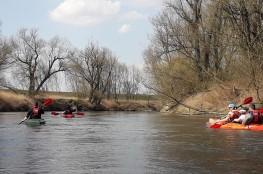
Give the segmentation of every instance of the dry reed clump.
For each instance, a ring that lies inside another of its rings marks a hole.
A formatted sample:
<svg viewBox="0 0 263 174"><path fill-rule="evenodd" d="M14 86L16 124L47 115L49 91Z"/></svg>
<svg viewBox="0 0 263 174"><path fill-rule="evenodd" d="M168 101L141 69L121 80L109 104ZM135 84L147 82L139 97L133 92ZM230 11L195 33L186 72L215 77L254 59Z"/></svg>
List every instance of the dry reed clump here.
<svg viewBox="0 0 263 174"><path fill-rule="evenodd" d="M135 100L128 100L130 101L124 100L120 100L117 102L110 100L103 100L102 103L103 107L107 110L111 110L128 111L150 111L148 110L155 111L159 111L160 109L160 103L157 102L159 101L149 102L151 101Z"/></svg>
<svg viewBox="0 0 263 174"><path fill-rule="evenodd" d="M112 109L120 107L119 106L119 104L114 101L110 100L102 100L102 105L107 109L111 109L112 107Z"/></svg>
<svg viewBox="0 0 263 174"><path fill-rule="evenodd" d="M18 111L25 110L32 104L32 100L24 95L22 94L15 94L11 92L1 91L0 92L0 110L2 111L9 110Z"/></svg>
<svg viewBox="0 0 263 174"><path fill-rule="evenodd" d="M139 103L138 103L135 101L124 101L120 103L120 106L121 110L130 111L141 111L146 109L147 108L145 104Z"/></svg>

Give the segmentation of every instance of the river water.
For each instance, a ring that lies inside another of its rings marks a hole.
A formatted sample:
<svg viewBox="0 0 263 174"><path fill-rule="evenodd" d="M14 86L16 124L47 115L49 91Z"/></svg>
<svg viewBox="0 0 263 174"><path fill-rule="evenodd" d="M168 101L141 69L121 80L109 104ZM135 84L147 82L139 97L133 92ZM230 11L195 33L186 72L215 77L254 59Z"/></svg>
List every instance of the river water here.
<svg viewBox="0 0 263 174"><path fill-rule="evenodd" d="M159 174L163 173L176 174L201 173L199 174L214 173L236 173L240 174L255 173L263 173L263 132L257 132L249 131L212 129L206 128L205 123L209 118L200 116L196 117L174 116L163 115L159 113L115 112L87 112L85 116L81 118L66 119L58 116L52 118L47 112L43 117L46 121L46 125L34 127L27 126L23 124L19 125L17 123L24 117L25 113L0 113L0 173L7 174L25 173L66 174L78 173L135 174L154 173Z"/></svg>

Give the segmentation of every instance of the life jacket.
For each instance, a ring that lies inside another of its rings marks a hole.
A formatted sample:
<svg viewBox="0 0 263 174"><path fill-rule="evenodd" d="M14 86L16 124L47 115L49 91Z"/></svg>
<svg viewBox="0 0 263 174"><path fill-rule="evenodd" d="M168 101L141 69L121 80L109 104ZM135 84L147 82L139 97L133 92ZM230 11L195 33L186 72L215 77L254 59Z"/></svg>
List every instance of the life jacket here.
<svg viewBox="0 0 263 174"><path fill-rule="evenodd" d="M231 123L234 119L239 118L240 114L241 113L237 110L233 110L228 113L228 114L230 117L229 116L229 120Z"/></svg>
<svg viewBox="0 0 263 174"><path fill-rule="evenodd" d="M258 124L262 123L263 119L263 113L258 110L254 110L252 111L253 119L252 123L257 124Z"/></svg>
<svg viewBox="0 0 263 174"><path fill-rule="evenodd" d="M35 106L33 106L32 109L32 116L35 117L39 115L39 107Z"/></svg>

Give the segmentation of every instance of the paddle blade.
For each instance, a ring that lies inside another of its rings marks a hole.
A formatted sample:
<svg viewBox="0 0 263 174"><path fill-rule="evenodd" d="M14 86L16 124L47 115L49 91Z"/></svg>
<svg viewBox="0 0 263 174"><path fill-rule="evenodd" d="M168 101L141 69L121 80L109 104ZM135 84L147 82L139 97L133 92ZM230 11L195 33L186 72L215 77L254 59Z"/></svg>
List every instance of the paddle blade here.
<svg viewBox="0 0 263 174"><path fill-rule="evenodd" d="M22 123L27 119L29 118L25 117L23 120L18 123L19 126L21 123Z"/></svg>
<svg viewBox="0 0 263 174"><path fill-rule="evenodd" d="M212 128L220 128L221 126L221 124L217 123L214 124L209 127Z"/></svg>
<svg viewBox="0 0 263 174"><path fill-rule="evenodd" d="M49 98L45 99L44 100L43 106L44 105L46 107L52 104L53 103L53 99Z"/></svg>
<svg viewBox="0 0 263 174"><path fill-rule="evenodd" d="M245 98L245 99L242 104L248 104L252 102L253 101L253 97L249 97Z"/></svg>

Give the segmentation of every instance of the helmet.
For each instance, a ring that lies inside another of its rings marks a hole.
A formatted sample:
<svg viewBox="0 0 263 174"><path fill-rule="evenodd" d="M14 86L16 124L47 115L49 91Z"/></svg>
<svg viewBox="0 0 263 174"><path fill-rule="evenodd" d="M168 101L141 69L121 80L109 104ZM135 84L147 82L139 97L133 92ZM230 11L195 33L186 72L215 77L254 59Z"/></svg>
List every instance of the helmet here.
<svg viewBox="0 0 263 174"><path fill-rule="evenodd" d="M236 106L236 105L232 103L228 105L228 108L235 108Z"/></svg>

